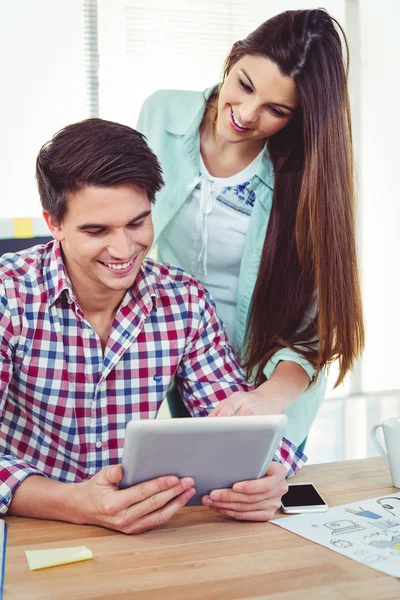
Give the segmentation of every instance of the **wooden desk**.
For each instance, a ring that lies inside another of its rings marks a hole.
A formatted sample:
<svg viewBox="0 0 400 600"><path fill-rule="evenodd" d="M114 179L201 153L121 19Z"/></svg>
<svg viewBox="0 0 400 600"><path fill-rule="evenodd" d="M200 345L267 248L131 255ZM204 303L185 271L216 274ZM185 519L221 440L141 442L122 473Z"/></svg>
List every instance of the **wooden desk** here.
<svg viewBox="0 0 400 600"><path fill-rule="evenodd" d="M97 598L111 600L123 598L177 600L207 599L262 598L285 600L317 598L340 599L371 598L383 600L400 598L400 581L349 559L269 523L241 523L227 520L202 507L184 508L166 525L156 530L135 536L127 536L91 526L80 526L13 517L7 518L8 536L4 599L56 599L87 600ZM387 467L381 458L305 466L295 480L313 481L331 506L337 505L394 493ZM87 544L94 554L94 560L33 572L29 571L24 550Z"/></svg>

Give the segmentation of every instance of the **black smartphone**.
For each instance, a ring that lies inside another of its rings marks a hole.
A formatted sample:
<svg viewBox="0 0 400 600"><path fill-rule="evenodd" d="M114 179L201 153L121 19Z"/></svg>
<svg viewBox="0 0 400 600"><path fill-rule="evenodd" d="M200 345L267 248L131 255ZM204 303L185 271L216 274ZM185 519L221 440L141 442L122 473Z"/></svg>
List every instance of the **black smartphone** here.
<svg viewBox="0 0 400 600"><path fill-rule="evenodd" d="M289 491L281 498L282 512L290 514L320 512L326 512L329 508L327 504L313 484L309 482L297 483L289 484Z"/></svg>

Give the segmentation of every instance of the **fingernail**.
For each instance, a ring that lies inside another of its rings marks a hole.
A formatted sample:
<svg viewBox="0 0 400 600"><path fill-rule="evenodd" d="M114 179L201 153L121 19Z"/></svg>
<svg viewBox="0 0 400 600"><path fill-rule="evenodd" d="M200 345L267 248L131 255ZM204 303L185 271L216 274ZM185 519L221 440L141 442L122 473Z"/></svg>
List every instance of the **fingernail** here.
<svg viewBox="0 0 400 600"><path fill-rule="evenodd" d="M235 492L239 493L244 491L243 486L240 484L235 483L232 488L234 492Z"/></svg>
<svg viewBox="0 0 400 600"><path fill-rule="evenodd" d="M221 495L220 492L216 491L212 491L210 494L210 496L211 500L215 501L219 501L221 499Z"/></svg>
<svg viewBox="0 0 400 600"><path fill-rule="evenodd" d="M181 479L181 484L185 489L188 488L192 487L194 483L194 481L192 478L188 477Z"/></svg>
<svg viewBox="0 0 400 600"><path fill-rule="evenodd" d="M202 503L208 506L212 504L212 502L209 496L203 496L202 501Z"/></svg>

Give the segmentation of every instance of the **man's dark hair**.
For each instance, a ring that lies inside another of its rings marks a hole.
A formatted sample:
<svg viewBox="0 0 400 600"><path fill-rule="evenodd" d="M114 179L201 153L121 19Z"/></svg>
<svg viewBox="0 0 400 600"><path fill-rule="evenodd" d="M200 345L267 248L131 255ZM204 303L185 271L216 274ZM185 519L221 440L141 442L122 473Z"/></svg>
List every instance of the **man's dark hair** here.
<svg viewBox="0 0 400 600"><path fill-rule="evenodd" d="M104 187L115 187L121 185L136 185L145 189L150 201L154 202L156 192L160 190L164 184L160 165L155 154L151 151L142 134L127 126L98 118L91 118L65 127L53 136L51 140L42 146L36 160L36 176L42 207L60 224L67 210L67 202L68 196L87 186Z"/></svg>

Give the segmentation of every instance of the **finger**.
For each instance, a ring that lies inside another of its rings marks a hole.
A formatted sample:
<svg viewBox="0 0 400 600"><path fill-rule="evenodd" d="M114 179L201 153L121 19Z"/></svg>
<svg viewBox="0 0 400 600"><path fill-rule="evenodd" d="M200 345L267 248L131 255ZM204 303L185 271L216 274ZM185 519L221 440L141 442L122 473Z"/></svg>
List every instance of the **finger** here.
<svg viewBox="0 0 400 600"><path fill-rule="evenodd" d="M287 472L285 467L280 463L272 462L269 468L268 468L266 476L259 478L261 479L237 482L232 486L232 490L239 493L252 494L269 493L276 487L284 483ZM287 489L287 483L285 487Z"/></svg>
<svg viewBox="0 0 400 600"><path fill-rule="evenodd" d="M92 481L102 485L116 485L121 481L123 474L122 465L120 464L106 466L102 469L93 477ZM177 484L179 481L179 477L172 475L167 475L137 485L126 489L131 491L135 488L138 488L143 485L145 489L150 488L150 492L152 491L150 487L145 485L154 482L158 482L162 486L166 485L170 487Z"/></svg>
<svg viewBox="0 0 400 600"><path fill-rule="evenodd" d="M244 512L227 509L209 507L214 511L228 517L236 520L245 521L251 521L264 522L268 521L274 517L276 510L271 510Z"/></svg>
<svg viewBox="0 0 400 600"><path fill-rule="evenodd" d="M243 404L243 399L241 396L237 397L233 396L221 401L217 408L219 408L217 416L231 416L235 415Z"/></svg>
<svg viewBox="0 0 400 600"><path fill-rule="evenodd" d="M220 410L221 404L220 402L208 415L208 417L213 417L218 416Z"/></svg>
<svg viewBox="0 0 400 600"><path fill-rule="evenodd" d="M118 464L119 465L113 465L107 468L104 473L105 478L106 482L112 485L114 485L118 484L121 480L123 476L122 465Z"/></svg>
<svg viewBox="0 0 400 600"><path fill-rule="evenodd" d="M136 504L126 510L125 518L130 522L135 521L146 515L157 512L161 508L163 507L174 498L180 495L189 489L193 489L193 479L188 477L189 478L183 478L179 484L165 491L157 493L143 501Z"/></svg>
<svg viewBox="0 0 400 600"><path fill-rule="evenodd" d="M209 495L203 497L205 506L216 502L222 502L226 503L233 502L238 502L250 504L277 497L282 497L288 490L288 485L286 481L282 481L272 489L265 491L263 490L258 493L239 493L235 492L231 489L220 489L211 491Z"/></svg>
<svg viewBox="0 0 400 600"><path fill-rule="evenodd" d="M272 499L263 500L259 502L250 504L248 503L235 502L229 503L214 502L210 505L208 507L213 509L214 508L229 510L246 513L252 512L273 511L274 513L280 508L281 504L280 497L276 497Z"/></svg>
<svg viewBox="0 0 400 600"><path fill-rule="evenodd" d="M212 504L216 504L219 502L227 503L232 502L238 503L253 504L264 501L278 495L274 490L269 493L251 494L243 494L232 492L232 490L226 489L222 489L220 490L215 490L216 494L214 492L212 498L208 495L203 496L201 500L204 505L208 506Z"/></svg>
<svg viewBox="0 0 400 600"><path fill-rule="evenodd" d="M179 484L179 477L173 476L165 476L144 482L121 490L117 490L107 495L104 499L104 512L107 514L116 515L124 510L129 508L134 505L144 501L158 493L171 489ZM191 483L188 487L193 484L193 479Z"/></svg>
<svg viewBox="0 0 400 600"><path fill-rule="evenodd" d="M125 533L137 534L159 526L164 524L171 519L171 517L193 497L196 492L195 488L192 487L184 492L157 511L143 517L130 523Z"/></svg>

